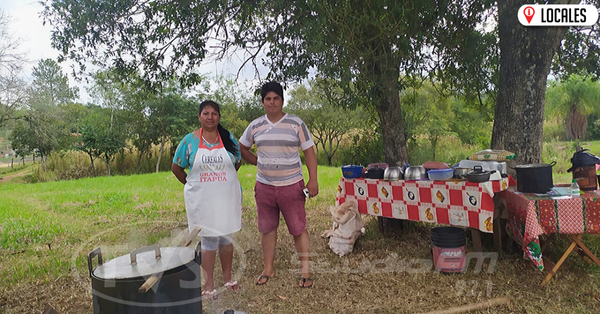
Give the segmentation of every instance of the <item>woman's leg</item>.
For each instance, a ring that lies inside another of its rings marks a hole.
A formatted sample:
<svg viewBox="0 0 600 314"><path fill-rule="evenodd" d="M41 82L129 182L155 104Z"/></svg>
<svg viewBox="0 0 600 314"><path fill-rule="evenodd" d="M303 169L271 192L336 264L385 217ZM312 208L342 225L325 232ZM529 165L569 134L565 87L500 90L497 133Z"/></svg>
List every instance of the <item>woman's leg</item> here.
<svg viewBox="0 0 600 314"><path fill-rule="evenodd" d="M204 291L210 292L215 289L214 284L214 269L216 256L216 252L218 245L218 237L203 237L201 241L201 248L202 260L201 265L204 272L205 278Z"/></svg>
<svg viewBox="0 0 600 314"><path fill-rule="evenodd" d="M227 244L229 245L219 246L219 256L221 264L223 275L223 283L229 288L233 290L237 290L239 288L239 284L235 283L235 285L231 274L232 270L233 256L233 244ZM230 286L227 286L228 282Z"/></svg>
<svg viewBox="0 0 600 314"><path fill-rule="evenodd" d="M214 286L214 268L216 256L216 250L209 251L205 250L201 250L202 258L201 265L205 275L205 279L204 290L209 292L215 289Z"/></svg>

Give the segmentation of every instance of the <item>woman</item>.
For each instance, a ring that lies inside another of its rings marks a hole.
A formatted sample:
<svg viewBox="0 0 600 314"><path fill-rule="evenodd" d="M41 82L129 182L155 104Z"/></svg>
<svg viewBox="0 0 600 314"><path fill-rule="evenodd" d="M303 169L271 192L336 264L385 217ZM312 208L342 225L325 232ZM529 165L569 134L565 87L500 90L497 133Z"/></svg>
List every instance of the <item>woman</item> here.
<svg viewBox="0 0 600 314"><path fill-rule="evenodd" d="M205 273L205 284L202 294L212 299L216 298L216 292L213 274L217 247L222 267L224 286L230 290L236 290L240 288L239 283L231 278L233 254L232 234L241 229L241 189L237 174L241 161L241 155L237 139L227 130L220 125L220 112L219 105L213 101L205 101L200 104L198 117L201 124L201 128L185 136L178 146L173 159L172 171L179 181L184 184L184 194L189 230L200 227L202 261L201 265ZM183 170L189 166L188 174Z"/></svg>

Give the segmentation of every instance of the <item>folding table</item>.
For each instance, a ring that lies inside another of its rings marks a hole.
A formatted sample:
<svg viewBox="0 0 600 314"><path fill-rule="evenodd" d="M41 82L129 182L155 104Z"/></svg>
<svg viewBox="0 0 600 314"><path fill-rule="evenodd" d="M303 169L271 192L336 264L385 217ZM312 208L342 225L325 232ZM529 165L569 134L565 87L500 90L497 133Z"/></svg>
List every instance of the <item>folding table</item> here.
<svg viewBox="0 0 600 314"><path fill-rule="evenodd" d="M588 258L600 267L600 260L587 247L581 240L583 234L600 234L600 190L586 191L578 197L561 197L541 196L533 194L525 194L518 192L512 187L504 191L498 193L499 198L505 203L509 216L507 227L507 232L517 243L521 244L524 254L539 270L543 271L545 263L551 265L551 269L541 284L546 284L560 268L568 256L574 251L583 257ZM569 245L556 264L553 263L543 256L547 243L540 244L540 238L543 234L563 237L568 241Z"/></svg>

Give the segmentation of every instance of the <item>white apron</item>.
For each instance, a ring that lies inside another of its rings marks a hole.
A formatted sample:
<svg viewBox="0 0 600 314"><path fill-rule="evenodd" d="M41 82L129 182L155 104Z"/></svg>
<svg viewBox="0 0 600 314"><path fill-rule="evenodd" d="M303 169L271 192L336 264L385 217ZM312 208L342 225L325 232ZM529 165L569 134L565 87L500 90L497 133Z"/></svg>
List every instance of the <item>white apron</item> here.
<svg viewBox="0 0 600 314"><path fill-rule="evenodd" d="M184 195L189 228L190 232L196 227L201 227L200 236L220 236L233 233L241 229L241 189L236 170L225 148L219 134L219 144L210 149L202 141L202 131L200 128L200 144L191 169L187 176L187 182L184 187Z"/></svg>

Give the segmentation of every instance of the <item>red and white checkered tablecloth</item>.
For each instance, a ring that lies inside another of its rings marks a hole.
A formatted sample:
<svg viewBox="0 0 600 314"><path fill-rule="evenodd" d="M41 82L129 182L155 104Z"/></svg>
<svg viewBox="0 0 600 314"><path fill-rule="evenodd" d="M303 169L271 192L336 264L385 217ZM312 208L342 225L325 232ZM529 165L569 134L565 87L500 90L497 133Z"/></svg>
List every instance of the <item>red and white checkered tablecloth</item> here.
<svg viewBox="0 0 600 314"><path fill-rule="evenodd" d="M340 178L336 200L336 205L341 204L348 200L357 200L359 213L385 217L474 228L487 233L493 233L494 204L493 199L494 194L516 184L512 176L501 180L478 183L463 181L389 181L360 178L352 179Z"/></svg>

